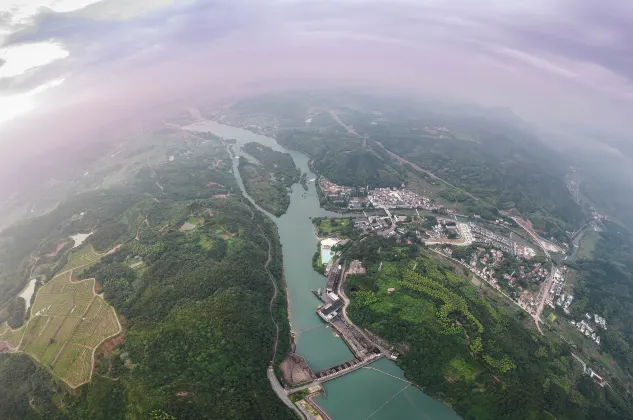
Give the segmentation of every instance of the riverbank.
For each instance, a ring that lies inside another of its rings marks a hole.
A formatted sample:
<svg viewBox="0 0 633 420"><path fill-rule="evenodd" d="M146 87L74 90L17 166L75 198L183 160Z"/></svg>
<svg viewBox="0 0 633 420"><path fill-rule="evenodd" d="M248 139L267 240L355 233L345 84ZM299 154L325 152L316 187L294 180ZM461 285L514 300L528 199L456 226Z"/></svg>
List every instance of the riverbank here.
<svg viewBox="0 0 633 420"><path fill-rule="evenodd" d="M347 362L355 358L344 342L331 328L326 328L315 310L321 303L310 291L324 287L323 277L312 269L311 260L318 242L310 217L340 217L340 214L327 211L320 206L315 182L316 176L310 170L307 156L282 147L272 138L254 134L248 131L210 121L201 121L183 129L194 131L211 132L222 138L235 139L235 151L248 142L258 142L274 150L290 154L301 172L306 174L308 190L298 187L289 192L290 202L287 212L278 218L265 211L255 203L245 190L240 176L237 159L233 159L233 174L242 193L256 208L266 214L276 223L282 248L283 271L286 284L289 325L292 332L295 352L303 358L313 371L318 372ZM429 413L437 420L457 419L454 413L424 394L417 388L411 387L394 398L394 394L400 392L404 374L395 364L384 358L371 364L375 369L362 368L324 384L328 398L323 403L321 395L313 399L331 419L362 420L371 414L372 420L409 419L418 419L423 411ZM274 382L278 382L276 375L274 381L269 377L272 386L285 403L287 395L281 395Z"/></svg>

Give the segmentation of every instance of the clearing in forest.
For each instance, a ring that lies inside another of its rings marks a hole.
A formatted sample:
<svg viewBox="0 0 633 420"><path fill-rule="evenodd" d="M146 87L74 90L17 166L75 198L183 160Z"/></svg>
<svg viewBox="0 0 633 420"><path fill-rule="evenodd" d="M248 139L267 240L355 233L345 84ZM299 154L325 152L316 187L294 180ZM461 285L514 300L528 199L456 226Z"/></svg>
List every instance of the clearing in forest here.
<svg viewBox="0 0 633 420"><path fill-rule="evenodd" d="M31 311L31 316L25 325L18 330L12 330L5 326L0 338L10 346L12 351L20 351L26 353L47 367L70 386L75 388L90 380L94 363L94 351L105 340L120 333L121 327L114 309L99 295L95 293L95 279L74 281L72 275L74 271L96 262L100 257L90 246L86 246L71 255L69 261L61 272L38 290Z"/></svg>

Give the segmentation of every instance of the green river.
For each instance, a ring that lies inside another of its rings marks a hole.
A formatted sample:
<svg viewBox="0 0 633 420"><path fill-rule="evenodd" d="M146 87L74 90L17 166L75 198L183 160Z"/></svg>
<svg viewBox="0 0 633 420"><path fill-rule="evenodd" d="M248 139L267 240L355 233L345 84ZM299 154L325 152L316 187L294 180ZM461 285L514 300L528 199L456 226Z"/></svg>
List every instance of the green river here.
<svg viewBox="0 0 633 420"><path fill-rule="evenodd" d="M309 217L335 215L320 207L314 182L309 182L307 192L297 183L292 189L290 205L286 214L277 218L258 208L276 221L283 250L283 264L290 306L290 323L295 334L296 352L304 358L315 372L350 360L354 357L341 338L335 336L316 314L316 309L320 302L310 291L325 286L325 278L312 270L311 259L316 250L317 240ZM362 420L370 418L375 420L410 419L456 420L460 418L451 408L433 399L406 381L403 371L389 360L381 359L368 366L323 384L327 397L319 396L315 400L333 420ZM235 153L242 154L240 147L249 142L256 142L270 147L275 150L288 153L292 156L298 168L311 180L317 177L308 169L308 157L298 152L283 148L272 138L255 134L249 131L208 120L204 120L182 128L194 132L210 132L222 138L236 140ZM244 189L237 167L238 159L234 159L233 166L236 179L244 195L253 202Z"/></svg>

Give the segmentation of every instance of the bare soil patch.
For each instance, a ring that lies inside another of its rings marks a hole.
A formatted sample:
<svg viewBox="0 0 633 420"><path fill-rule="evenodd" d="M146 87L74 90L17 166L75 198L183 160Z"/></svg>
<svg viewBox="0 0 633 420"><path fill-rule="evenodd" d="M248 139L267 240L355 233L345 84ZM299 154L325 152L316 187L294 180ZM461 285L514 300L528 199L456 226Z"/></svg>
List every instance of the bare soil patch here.
<svg viewBox="0 0 633 420"><path fill-rule="evenodd" d="M44 254L45 257L49 257L51 258L56 257L59 252L63 249L67 242L60 242L56 244L56 250L50 253Z"/></svg>
<svg viewBox="0 0 633 420"><path fill-rule="evenodd" d="M290 353L286 359L280 364L280 368L284 381L285 382L290 385L295 385L311 381L314 376L306 361L300 356L294 353Z"/></svg>
<svg viewBox="0 0 633 420"><path fill-rule="evenodd" d="M180 228L179 230L182 231L187 231L192 230L196 228L196 225L193 224L188 222L185 222Z"/></svg>

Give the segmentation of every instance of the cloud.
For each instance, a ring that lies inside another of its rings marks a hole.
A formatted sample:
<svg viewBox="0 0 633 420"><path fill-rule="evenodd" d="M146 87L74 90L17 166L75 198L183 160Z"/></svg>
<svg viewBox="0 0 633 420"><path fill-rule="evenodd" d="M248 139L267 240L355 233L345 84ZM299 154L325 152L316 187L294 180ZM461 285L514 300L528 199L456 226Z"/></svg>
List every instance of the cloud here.
<svg viewBox="0 0 633 420"><path fill-rule="evenodd" d="M23 74L28 70L46 65L58 60L68 57L68 52L57 44L53 43L33 43L31 44L20 44L7 47L0 49L0 59L4 63L0 68L0 79L16 77Z"/></svg>
<svg viewBox="0 0 633 420"><path fill-rule="evenodd" d="M9 58L0 68L0 96L23 94L63 76L66 83L30 99L39 105L28 114L61 122L80 112L83 121L60 131L60 139L89 134L92 128L164 105L200 98L213 99L292 82L306 86L310 80L397 88L498 106L509 106L533 121L590 121L595 125L626 130L633 110L633 32L629 24L633 19L633 7L622 1L599 4L592 0L483 0L475 2L467 0L324 0L316 3L296 0L201 0L197 1L129 0L77 1L61 6L53 1L39 0L46 8L30 8L17 14L8 9L0 16L0 32L5 34L3 49L54 46L69 55L50 61L44 53L31 61Z"/></svg>

